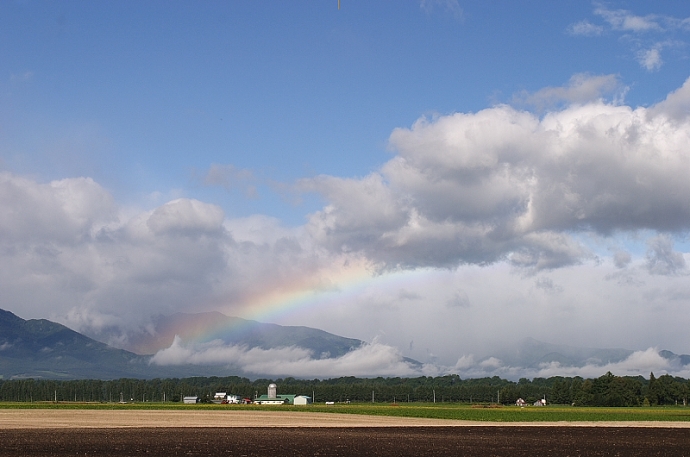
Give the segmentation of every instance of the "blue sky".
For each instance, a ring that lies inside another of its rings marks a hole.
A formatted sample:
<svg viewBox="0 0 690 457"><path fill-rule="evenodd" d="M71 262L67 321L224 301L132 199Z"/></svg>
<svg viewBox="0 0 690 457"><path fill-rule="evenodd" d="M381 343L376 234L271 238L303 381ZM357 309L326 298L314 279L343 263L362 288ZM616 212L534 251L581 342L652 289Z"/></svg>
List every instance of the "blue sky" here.
<svg viewBox="0 0 690 457"><path fill-rule="evenodd" d="M396 348L406 355L452 365L458 359L527 336L576 345L598 344L642 350L659 345L677 352L690 352L690 344L678 328L666 330L661 324L689 303L686 283L687 231L690 227L682 177L687 168L688 65L690 54L690 6L683 2L487 1L438 0L378 1L315 1L157 2L10 1L0 4L0 165L3 175L4 265L13 275L0 284L10 299L2 305L24 317L50 317L124 347L135 323L161 312L218 310L239 313L267 287L277 298L297 289L320 291L327 284L349 297L280 323L302 323ZM432 324L387 328L392 321L420 312L454 323L485 319L489 310L504 310L506 329L514 317L538 314L537 301L552 310L569 305L550 320L549 331L512 330L481 344L461 338L447 350L453 331L437 336ZM621 330L602 337L630 297L651 296L631 328L642 329L652 313L659 323L633 337ZM607 297L599 329L563 331L572 317L586 327L590 305L579 302L577 290L600 287ZM417 290L392 290L384 278L392 272L432 274ZM355 274L347 268L367 270L371 284L355 298L338 279ZM473 284L515 283L513 292L502 297L466 284L468 272L482 277ZM628 121L618 140L637 142L629 159L604 140ZM394 304L370 328L359 315L374 302ZM582 131L569 159L555 160L573 143L567 126L592 125L591 141ZM165 265L144 280L134 265L142 254L149 269ZM160 232L171 227L196 235L184 243ZM448 303L460 303L468 315L450 316ZM540 131L561 131L558 142L541 135ZM33 261L18 262L24 248Z"/></svg>
<svg viewBox="0 0 690 457"><path fill-rule="evenodd" d="M363 176L390 159L386 140L393 128L411 125L419 116L477 111L497 103L509 103L520 91L535 92L545 87L564 85L574 73L616 74L630 89L625 98L632 106L656 103L685 82L688 52L681 43L664 52L664 68L649 72L637 62L638 44L623 31L606 30L594 37L572 35L567 29L582 20L604 27L605 21L593 12L599 6L585 2L387 2L346 1L338 11L336 2L237 2L175 3L164 7L160 3L108 2L93 6L80 2L9 2L3 6L2 25L5 119L11 126L3 137L3 165L8 169L49 179L90 175L123 200L136 202L145 194L175 190L222 205L229 215L241 216L260 212L285 217L292 224L303 224L305 213L316 207L294 208L285 205L266 184L269 180L288 184L301 177L318 175ZM261 198L245 201L240 194L203 188L196 178L215 164L229 164L252 172ZM667 14L683 18L683 12L641 2L609 6L633 8L636 15ZM647 33L640 38L649 43L688 37L687 32ZM69 156L45 150L56 143L71 151Z"/></svg>

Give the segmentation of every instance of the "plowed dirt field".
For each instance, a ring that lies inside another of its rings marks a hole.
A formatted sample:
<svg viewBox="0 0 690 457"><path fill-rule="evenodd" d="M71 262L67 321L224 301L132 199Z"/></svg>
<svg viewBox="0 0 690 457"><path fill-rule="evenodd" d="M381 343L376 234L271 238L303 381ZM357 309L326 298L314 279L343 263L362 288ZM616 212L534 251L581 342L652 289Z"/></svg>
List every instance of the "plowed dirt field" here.
<svg viewBox="0 0 690 457"><path fill-rule="evenodd" d="M26 430L18 429L0 430L0 456L223 456L289 457L298 456L383 456L465 456L470 457L509 456L513 457L568 456L690 456L690 437L687 429L660 428L568 427L426 427L290 428L282 427L260 428L200 428L36 429Z"/></svg>

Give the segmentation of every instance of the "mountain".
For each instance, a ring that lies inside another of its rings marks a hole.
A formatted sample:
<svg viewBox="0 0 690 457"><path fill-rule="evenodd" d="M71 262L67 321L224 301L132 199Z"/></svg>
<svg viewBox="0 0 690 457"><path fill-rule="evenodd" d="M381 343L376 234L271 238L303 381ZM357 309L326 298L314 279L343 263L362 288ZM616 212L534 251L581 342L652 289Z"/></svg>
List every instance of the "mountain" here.
<svg viewBox="0 0 690 457"><path fill-rule="evenodd" d="M226 316L220 313L182 314L158 317L155 322L155 333L135 337L131 346L141 353L115 348L72 330L60 324L43 319L25 320L5 310L0 310L0 379L22 378L76 379L154 378L204 376L250 375L230 366L230 361L225 365L186 365L164 366L150 364L151 354L171 345L175 335L180 336L185 343L201 343L220 340L229 345L266 349L295 346L311 350L316 358L329 358L338 357L363 344L360 340L341 337L321 330L298 326L293 327L268 324Z"/></svg>
<svg viewBox="0 0 690 457"><path fill-rule="evenodd" d="M629 357L634 351L619 348L611 349L574 347L565 345L552 344L539 341L532 338L525 338L510 349L504 350L495 356L512 367L536 368L543 363L557 362L564 366L582 367L589 364L600 365L619 362Z"/></svg>
<svg viewBox="0 0 690 457"><path fill-rule="evenodd" d="M204 343L222 341L224 345L233 345L248 349L256 348L271 349L296 346L310 350L316 360L339 357L361 346L361 340L341 337L321 330L300 326L283 326L226 316L220 313L178 314L156 317L150 333L137 335L130 340L131 350L117 349L56 323L43 319L25 320L8 311L0 310L0 379L23 378L72 379L163 378L201 376L220 376L273 377L262 373L246 372L230 356L212 364L159 365L150 363L151 355L162 349L170 348L176 335L182 340L183 351L187 351L186 347L204 347ZM493 355L507 366L518 368L538 368L542 363L557 362L563 366L580 367L587 365L602 365L619 362L629 357L634 351L622 349L582 348L541 342L527 337L510 348ZM690 355L678 355L668 351L659 351L660 355L678 367L690 365ZM404 363L421 370L419 362L405 358ZM299 377L299 373L290 373L283 375Z"/></svg>
<svg viewBox="0 0 690 457"><path fill-rule="evenodd" d="M64 326L44 319L32 320L23 320L9 311L0 310L0 374L3 378L22 377L47 378L92 378L145 377L149 368L148 359L127 351L116 349L87 337Z"/></svg>
<svg viewBox="0 0 690 457"><path fill-rule="evenodd" d="M678 364L682 366L690 365L690 355L682 354L684 355L679 355L667 350L663 350L659 352L662 357L670 361Z"/></svg>
<svg viewBox="0 0 690 457"><path fill-rule="evenodd" d="M266 349L295 346L312 351L315 358L332 358L339 357L363 345L361 340L342 337L317 329L301 326L284 326L227 316L218 312L208 312L195 314L177 313L170 316L159 316L154 319L151 331L130 336L126 349L139 354L153 354L172 345L175 336L179 336L183 343L205 343L220 339L224 344Z"/></svg>
<svg viewBox="0 0 690 457"><path fill-rule="evenodd" d="M620 362L628 358L635 351L619 348L586 348L546 343L530 338L525 338L510 348L493 355L509 366L527 368L537 368L544 363L558 362L562 366L581 367L587 365L603 365ZM666 350L661 350L659 355L679 366L690 365L690 355L678 355Z"/></svg>

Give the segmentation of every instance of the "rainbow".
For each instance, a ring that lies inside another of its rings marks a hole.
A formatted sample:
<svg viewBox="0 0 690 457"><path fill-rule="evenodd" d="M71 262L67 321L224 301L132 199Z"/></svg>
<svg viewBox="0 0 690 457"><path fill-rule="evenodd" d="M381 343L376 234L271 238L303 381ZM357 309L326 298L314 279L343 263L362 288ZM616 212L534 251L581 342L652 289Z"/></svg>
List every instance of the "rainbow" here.
<svg viewBox="0 0 690 457"><path fill-rule="evenodd" d="M414 287L415 283L424 282L431 274L431 270L411 270L377 273L367 266L362 264L320 273L321 283L316 283L312 278L290 281L250 297L246 297L241 303L232 303L222 306L219 310L223 315L236 317L223 318L219 313L215 320L212 313L195 325L186 324L165 332L179 334L184 340L202 343L220 339L227 342L235 340L241 341L243 334L254 326L253 322L271 323L280 322L287 317L293 319L316 309L333 308L353 301L360 295L373 287L381 291L389 291L393 296L400 289Z"/></svg>
<svg viewBox="0 0 690 457"><path fill-rule="evenodd" d="M325 284L315 284L313 280L305 278L298 281L293 281L280 287L255 296L232 308L227 314L262 322L279 322L286 317L294 317L311 311L316 308L332 307L352 301L363 292L373 287L378 290L395 294L399 289L414 287L414 285L425 281L434 274L432 269L400 270L378 273L369 264L357 264L357 265L321 273L321 277L325 278Z"/></svg>
<svg viewBox="0 0 690 457"><path fill-rule="evenodd" d="M356 266L335 271L318 272L321 280L317 282L311 277L304 277L291 280L248 298L238 305L232 306L232 314L248 319L264 322L274 322L279 321L288 316L293 316L308 312L314 308L336 303L346 299L351 298L371 284L381 280L380 276L364 265Z"/></svg>

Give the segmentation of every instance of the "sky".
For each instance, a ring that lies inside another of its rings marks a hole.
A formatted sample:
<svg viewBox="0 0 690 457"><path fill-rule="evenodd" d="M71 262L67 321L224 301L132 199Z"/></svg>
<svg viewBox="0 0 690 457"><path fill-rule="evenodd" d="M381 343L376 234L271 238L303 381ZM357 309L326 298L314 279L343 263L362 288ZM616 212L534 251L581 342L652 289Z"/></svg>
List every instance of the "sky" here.
<svg viewBox="0 0 690 457"><path fill-rule="evenodd" d="M283 325L307 325L368 343L347 358L323 360L296 347L258 353L241 348L174 344L155 359L163 363L200 363L232 357L248 368L298 376L456 374L463 376L573 375L686 373L657 356L660 349L689 354L690 255L690 5L683 2L609 1L340 0L223 2L48 1L12 0L0 3L0 307L25 318L48 318L124 349L134 334L153 331L154 316L211 311ZM528 337L551 343L583 347L626 348L637 352L621 364L580 367L544 366L527 372L490 356ZM423 368L406 364L404 356L423 362Z"/></svg>

